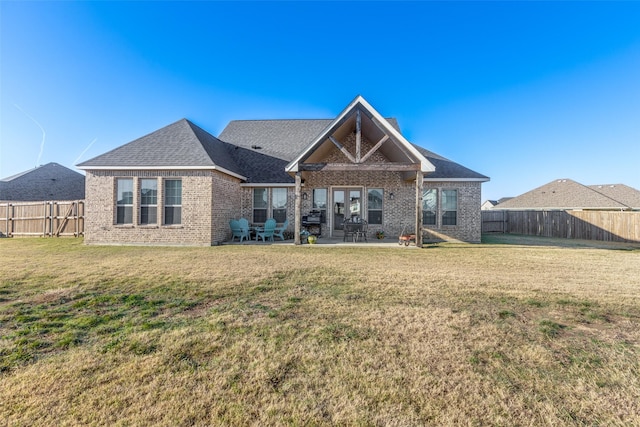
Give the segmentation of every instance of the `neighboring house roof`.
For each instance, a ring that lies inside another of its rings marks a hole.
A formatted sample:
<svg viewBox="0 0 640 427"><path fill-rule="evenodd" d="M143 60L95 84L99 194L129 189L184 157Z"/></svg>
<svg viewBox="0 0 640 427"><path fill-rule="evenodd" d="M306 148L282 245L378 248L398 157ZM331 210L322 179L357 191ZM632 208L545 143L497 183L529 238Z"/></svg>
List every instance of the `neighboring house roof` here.
<svg viewBox="0 0 640 427"><path fill-rule="evenodd" d="M616 200L634 209L639 210L640 208L640 191L632 187L622 184L604 184L600 185L591 185L588 187L606 196Z"/></svg>
<svg viewBox="0 0 640 427"><path fill-rule="evenodd" d="M484 209L489 209L497 205L499 201L495 200L487 200L480 206Z"/></svg>
<svg viewBox="0 0 640 427"><path fill-rule="evenodd" d="M81 174L63 166L57 163L52 162L20 173L0 180L0 200L7 201L42 201L65 200L75 200L84 199L85 195L85 177Z"/></svg>
<svg viewBox="0 0 640 427"><path fill-rule="evenodd" d="M546 209L550 210L561 209L629 209L629 206L614 199L591 188L569 179L558 179L500 204L498 209Z"/></svg>

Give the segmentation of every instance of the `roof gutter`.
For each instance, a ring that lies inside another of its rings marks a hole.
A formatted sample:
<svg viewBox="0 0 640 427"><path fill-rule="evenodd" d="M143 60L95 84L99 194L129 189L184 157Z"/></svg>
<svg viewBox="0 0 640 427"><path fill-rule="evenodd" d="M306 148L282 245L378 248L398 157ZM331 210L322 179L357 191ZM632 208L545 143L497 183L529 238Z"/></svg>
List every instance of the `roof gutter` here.
<svg viewBox="0 0 640 427"><path fill-rule="evenodd" d="M178 170L182 171L191 170L215 170L242 180L247 180L247 177L241 175L219 166L124 166L75 166L79 169L87 171L90 170L98 170L129 171L142 170L146 171L153 170Z"/></svg>

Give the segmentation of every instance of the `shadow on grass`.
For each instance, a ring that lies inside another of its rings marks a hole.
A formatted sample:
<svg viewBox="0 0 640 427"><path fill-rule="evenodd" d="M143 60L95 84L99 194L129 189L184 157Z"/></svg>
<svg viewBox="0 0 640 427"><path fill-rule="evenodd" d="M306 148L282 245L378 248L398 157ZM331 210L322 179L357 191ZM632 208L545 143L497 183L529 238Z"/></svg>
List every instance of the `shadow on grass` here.
<svg viewBox="0 0 640 427"><path fill-rule="evenodd" d="M609 242L605 241L557 238L514 234L494 234L482 234L482 243L486 244L524 246L546 246L566 248L587 249L602 249L632 251L640 251L640 243Z"/></svg>

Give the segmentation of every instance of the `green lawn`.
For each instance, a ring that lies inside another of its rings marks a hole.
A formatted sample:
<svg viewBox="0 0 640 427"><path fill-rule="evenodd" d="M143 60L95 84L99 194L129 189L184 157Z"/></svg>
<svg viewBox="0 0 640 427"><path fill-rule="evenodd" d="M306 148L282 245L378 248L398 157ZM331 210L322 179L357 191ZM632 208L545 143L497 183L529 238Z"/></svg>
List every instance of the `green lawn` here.
<svg viewBox="0 0 640 427"><path fill-rule="evenodd" d="M513 236L490 236L481 244L438 244L419 249L367 247L277 246L226 246L206 248L112 247L84 246L81 239L0 239L0 419L11 425L430 425L640 425L640 246Z"/></svg>

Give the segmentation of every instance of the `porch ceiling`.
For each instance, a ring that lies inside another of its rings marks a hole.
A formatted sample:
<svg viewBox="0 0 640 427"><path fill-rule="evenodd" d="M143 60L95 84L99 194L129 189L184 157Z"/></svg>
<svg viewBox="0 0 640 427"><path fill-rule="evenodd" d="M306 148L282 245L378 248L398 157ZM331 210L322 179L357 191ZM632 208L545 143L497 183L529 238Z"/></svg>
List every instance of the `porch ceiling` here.
<svg viewBox="0 0 640 427"><path fill-rule="evenodd" d="M377 144L383 137L387 136L388 138L376 151L380 153L391 162L408 163L420 163L420 160L404 149L403 144L396 139L391 133L384 132L381 125L376 124L373 117L365 110L360 109L361 115L361 128L362 136L365 138L373 145ZM349 134L356 134L356 109L354 109L340 122L336 123L327 133L327 137L322 142L302 163L318 163L323 161L336 148L333 142L328 137L332 136L343 145ZM345 162L350 161L345 157ZM351 155L356 155L352 151ZM361 154L365 155L366 151Z"/></svg>

